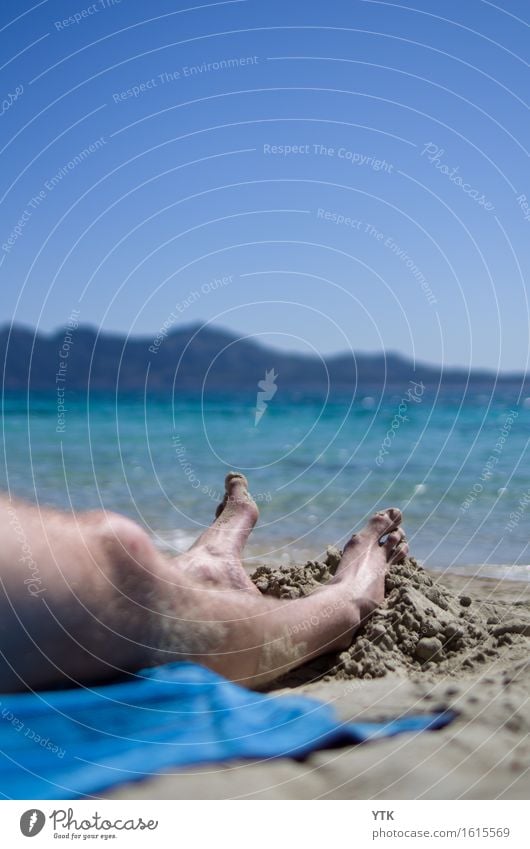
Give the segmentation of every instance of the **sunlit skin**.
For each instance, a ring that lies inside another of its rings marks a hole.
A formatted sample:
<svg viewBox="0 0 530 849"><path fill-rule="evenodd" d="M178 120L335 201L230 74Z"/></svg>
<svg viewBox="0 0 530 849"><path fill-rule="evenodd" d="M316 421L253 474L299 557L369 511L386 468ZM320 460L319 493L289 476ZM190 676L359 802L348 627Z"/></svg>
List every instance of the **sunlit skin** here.
<svg viewBox="0 0 530 849"><path fill-rule="evenodd" d="M36 689L102 681L146 667L181 660L193 660L247 686L259 687L320 654L347 648L360 624L384 600L384 577L389 564L402 561L408 553L399 510L392 508L374 515L360 533L350 538L333 579L304 599L286 600L263 596L248 577L242 562L244 546L259 516L244 476L232 472L226 479L224 500L213 523L185 554L169 559L156 549L146 531L126 517L106 512L68 514L0 497L0 575L2 579L0 621L0 690L6 692L29 688Z"/></svg>

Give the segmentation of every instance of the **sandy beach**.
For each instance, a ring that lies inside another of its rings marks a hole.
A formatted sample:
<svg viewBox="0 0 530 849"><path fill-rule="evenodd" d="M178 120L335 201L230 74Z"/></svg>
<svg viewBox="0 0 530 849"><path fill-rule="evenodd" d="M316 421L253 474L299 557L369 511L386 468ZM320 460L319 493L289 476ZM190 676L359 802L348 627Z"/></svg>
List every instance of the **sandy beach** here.
<svg viewBox="0 0 530 849"><path fill-rule="evenodd" d="M413 559L389 571L385 605L373 615L347 652L326 656L296 671L276 684L275 693L296 691L332 704L344 722L361 719L380 721L401 715L453 708L458 717L444 729L433 733L410 734L358 746L318 752L302 762L287 759L265 762L235 762L176 773L164 773L142 782L125 785L105 798L174 799L518 799L528 798L530 754L528 696L530 685L529 641L530 633L530 587L525 583L426 572ZM297 598L329 579L336 564L337 550L329 550L326 563L311 562L301 567L260 567L252 577L262 592L285 598Z"/></svg>

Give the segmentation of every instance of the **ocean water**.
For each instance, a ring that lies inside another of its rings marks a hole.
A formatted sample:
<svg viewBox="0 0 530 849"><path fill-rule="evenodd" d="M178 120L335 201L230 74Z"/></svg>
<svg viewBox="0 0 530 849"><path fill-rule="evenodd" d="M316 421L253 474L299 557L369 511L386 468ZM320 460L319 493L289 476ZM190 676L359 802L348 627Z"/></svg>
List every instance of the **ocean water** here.
<svg viewBox="0 0 530 849"><path fill-rule="evenodd" d="M431 568L461 570L499 578L528 579L530 558L530 411L529 402L505 390L494 397L468 394L464 400L447 394L428 397L411 387L405 392L380 398L365 391L355 398L339 398L323 403L308 399L272 399L257 425L254 397L179 400L100 397L67 399L65 415L59 416L54 396L34 396L28 406L25 396L8 395L3 402L0 487L32 501L69 510L103 508L124 513L144 525L161 548L183 551L210 521L222 496L224 475L232 469L246 473L262 514L247 550L249 565L260 560L286 562L321 556L327 544L341 545L378 508L400 506L413 555Z"/></svg>

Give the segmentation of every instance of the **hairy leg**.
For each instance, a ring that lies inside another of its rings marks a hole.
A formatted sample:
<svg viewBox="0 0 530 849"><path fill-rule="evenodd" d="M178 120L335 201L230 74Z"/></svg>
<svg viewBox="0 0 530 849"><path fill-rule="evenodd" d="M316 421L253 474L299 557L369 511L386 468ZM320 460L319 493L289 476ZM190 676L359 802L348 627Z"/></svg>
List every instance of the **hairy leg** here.
<svg viewBox="0 0 530 849"><path fill-rule="evenodd" d="M3 584L0 602L0 690L43 687L101 680L145 666L191 658L247 686L258 686L320 654L347 646L363 618L383 599L385 565L406 555L406 545L398 528L401 518L398 510L375 515L362 532L351 539L334 580L306 598L291 601L268 598L233 585L231 578L218 582L201 578L200 570L182 569L182 558L167 560L155 549L146 533L132 522L118 515L90 514L71 516L51 511L42 516L38 509L0 499L0 576ZM223 545L217 521L191 552ZM229 546L232 553L238 530L247 533L237 508L224 518L235 520ZM34 583L31 593L24 581L30 569ZM21 551L29 552L30 561L21 563Z"/></svg>
<svg viewBox="0 0 530 849"><path fill-rule="evenodd" d="M244 650L235 648L242 643L241 635L233 634L229 642L232 649L228 654L219 651L200 658L201 662L216 669L226 676L251 686L257 686L271 681L288 671L322 654L347 648L360 625L384 599L384 579L389 564L402 561L408 555L408 546L400 525L402 518L400 510L392 508L373 516L361 532L353 536L348 544L333 580L305 598L290 601L263 598L246 605L247 616L242 628L251 626L255 641Z"/></svg>
<svg viewBox="0 0 530 849"><path fill-rule="evenodd" d="M150 654L144 643L152 631L151 622L157 553L147 535L136 524L122 516L97 512L74 515L37 507L0 495L0 690L17 690L28 686L37 688L116 677L122 672L147 662Z"/></svg>

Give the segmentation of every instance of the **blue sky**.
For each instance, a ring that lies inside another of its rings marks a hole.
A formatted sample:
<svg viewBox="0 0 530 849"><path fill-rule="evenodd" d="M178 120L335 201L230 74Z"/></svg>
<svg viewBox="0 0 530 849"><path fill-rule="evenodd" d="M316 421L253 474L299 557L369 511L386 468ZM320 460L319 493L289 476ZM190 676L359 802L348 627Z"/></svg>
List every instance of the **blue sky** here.
<svg viewBox="0 0 530 849"><path fill-rule="evenodd" d="M146 4L125 0L8 2L0 8L1 80L1 134L0 322L13 320L51 331L78 309L80 321L115 331L155 335L172 312L174 325L207 320L286 348L327 353L352 347L360 351L394 350L424 361L520 370L528 365L529 317L526 287L530 255L530 187L528 162L529 10L527 2L375 2L263 2L256 0L196 5L165 0Z"/></svg>

